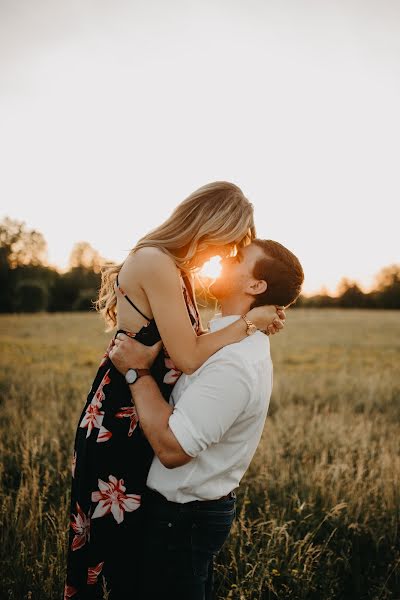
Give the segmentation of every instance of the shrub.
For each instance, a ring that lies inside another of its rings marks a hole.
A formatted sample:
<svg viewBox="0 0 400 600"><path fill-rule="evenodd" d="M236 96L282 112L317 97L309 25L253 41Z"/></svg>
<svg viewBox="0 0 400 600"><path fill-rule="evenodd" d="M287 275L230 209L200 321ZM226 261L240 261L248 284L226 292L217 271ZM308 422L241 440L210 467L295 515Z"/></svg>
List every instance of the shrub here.
<svg viewBox="0 0 400 600"><path fill-rule="evenodd" d="M31 313L45 311L48 306L48 290L41 282L25 280L17 284L15 296L15 308L17 312L22 312Z"/></svg>

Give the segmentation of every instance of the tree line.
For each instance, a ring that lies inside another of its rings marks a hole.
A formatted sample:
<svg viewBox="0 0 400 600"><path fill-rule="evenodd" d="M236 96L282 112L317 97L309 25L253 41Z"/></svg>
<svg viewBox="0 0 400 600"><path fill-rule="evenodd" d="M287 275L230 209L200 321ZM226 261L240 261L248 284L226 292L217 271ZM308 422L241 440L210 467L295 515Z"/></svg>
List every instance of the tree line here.
<svg viewBox="0 0 400 600"><path fill-rule="evenodd" d="M70 255L68 271L61 273L47 263L47 245L42 233L27 228L25 223L7 217L0 222L0 313L47 311L51 312L88 310L93 308L93 302L97 296L101 280L101 268L108 263L88 242L78 242L73 248ZM400 309L400 264L395 264L383 268L377 276L374 290L368 293L363 292L356 282L345 279L341 282L336 297L323 293L310 297L301 296L294 306L301 307L371 308Z"/></svg>
<svg viewBox="0 0 400 600"><path fill-rule="evenodd" d="M363 292L357 282L343 278L338 287L338 295L332 296L327 293L323 293L309 297L301 296L295 304L299 307L346 308L391 309L400 309L400 264L395 264L385 267L377 274L374 289L369 292Z"/></svg>
<svg viewBox="0 0 400 600"><path fill-rule="evenodd" d="M61 273L47 263L47 245L42 233L27 228L23 222L5 218L0 223L0 312L5 313L16 312L63 311L86 310L93 308L92 301L96 299L101 280L101 269L106 261L86 242L78 242L72 249L69 260L69 268L65 273Z"/></svg>

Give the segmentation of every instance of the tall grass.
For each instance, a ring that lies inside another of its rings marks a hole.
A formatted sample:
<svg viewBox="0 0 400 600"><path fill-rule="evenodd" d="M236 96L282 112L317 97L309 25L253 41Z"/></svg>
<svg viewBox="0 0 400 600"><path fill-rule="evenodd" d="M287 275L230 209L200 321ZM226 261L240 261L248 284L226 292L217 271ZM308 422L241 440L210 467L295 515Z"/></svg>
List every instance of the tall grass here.
<svg viewBox="0 0 400 600"><path fill-rule="evenodd" d="M238 515L229 540L218 558L216 583L218 600L302 599L307 600L400 599L400 546L399 542L400 476L399 430L400 416L400 318L397 312L300 310L289 311L286 331L271 339L274 368L274 389L263 439L238 492ZM98 363L108 339L96 315L1 316L0 417L0 536L1 570L0 597L14 600L53 600L62 596L69 500L70 460L75 426Z"/></svg>

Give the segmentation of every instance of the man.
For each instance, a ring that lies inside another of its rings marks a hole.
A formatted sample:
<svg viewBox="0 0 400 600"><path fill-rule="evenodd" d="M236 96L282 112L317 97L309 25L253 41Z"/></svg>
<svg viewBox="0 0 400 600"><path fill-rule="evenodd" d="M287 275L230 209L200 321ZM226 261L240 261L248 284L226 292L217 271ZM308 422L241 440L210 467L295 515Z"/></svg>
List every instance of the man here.
<svg viewBox="0 0 400 600"><path fill-rule="evenodd" d="M268 337L259 331L254 332L250 323L247 338L238 343L226 346L212 356L193 374L181 376L175 386L169 404L165 402L154 380L146 371L134 373L136 381L130 386L142 428L155 453L147 481L148 492L143 504L146 514L145 587L148 599L170 598L176 600L211 600L213 584L212 573L213 558L227 538L235 513L235 490L249 465L262 435L272 389L272 367ZM210 288L221 304L222 317L210 322L211 331L224 327L244 315L255 305L270 304L288 306L298 297L305 276L297 258L279 243L269 240L255 240L252 244L238 251L237 256L222 260L222 273ZM159 344L150 349L119 333L110 356L117 369L126 374L129 369L148 369L160 349Z"/></svg>

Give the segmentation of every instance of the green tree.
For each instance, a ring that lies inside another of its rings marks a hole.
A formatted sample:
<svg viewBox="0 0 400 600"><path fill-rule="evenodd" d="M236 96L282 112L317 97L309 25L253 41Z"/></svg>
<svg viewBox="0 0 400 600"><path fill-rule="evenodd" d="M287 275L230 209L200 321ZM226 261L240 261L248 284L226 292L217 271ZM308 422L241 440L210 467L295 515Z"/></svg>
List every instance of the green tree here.
<svg viewBox="0 0 400 600"><path fill-rule="evenodd" d="M100 253L96 250L87 242L82 241L75 244L71 252L69 259L69 269L82 268L95 273L100 273L102 266L106 263L105 259L101 257Z"/></svg>
<svg viewBox="0 0 400 600"><path fill-rule="evenodd" d="M42 234L35 230L28 229L24 222L5 217L0 223L0 246L1 262L6 262L10 268L14 268L25 265L43 265L47 263L47 244Z"/></svg>
<svg viewBox="0 0 400 600"><path fill-rule="evenodd" d="M400 309L400 264L392 264L382 269L378 274L376 278L376 292L375 297L377 305L382 308L395 309Z"/></svg>
<svg viewBox="0 0 400 600"><path fill-rule="evenodd" d="M58 276L52 291L52 296L49 310L56 311L85 310L90 310L93 306L93 301L96 299L101 279L100 272L101 268L106 261L101 256L99 252L86 242L78 242L74 246L71 252L69 260L69 270L65 273Z"/></svg>
<svg viewBox="0 0 400 600"><path fill-rule="evenodd" d="M48 305L48 288L42 283L37 281L23 280L16 286L15 301L15 309L19 312L37 312L46 310Z"/></svg>
<svg viewBox="0 0 400 600"><path fill-rule="evenodd" d="M31 230L27 228L24 222L11 219L7 217L0 221L0 312L9 312L15 309L15 301L16 287L21 278L20 275L20 270L29 266L38 268L46 264L47 256L47 245L42 234L35 230Z"/></svg>
<svg viewBox="0 0 400 600"><path fill-rule="evenodd" d="M339 307L354 308L359 308L365 306L365 296L364 294L356 282L345 278L343 278L339 284L338 288L339 296L337 303Z"/></svg>

